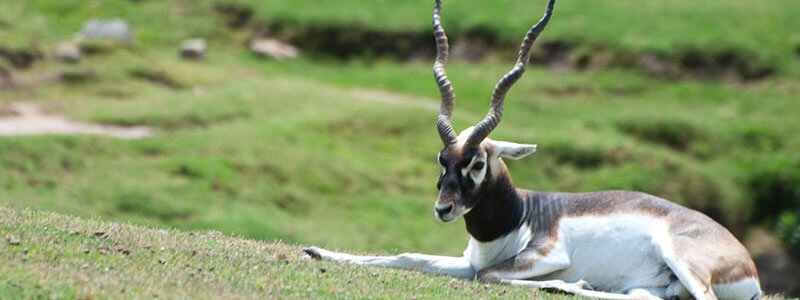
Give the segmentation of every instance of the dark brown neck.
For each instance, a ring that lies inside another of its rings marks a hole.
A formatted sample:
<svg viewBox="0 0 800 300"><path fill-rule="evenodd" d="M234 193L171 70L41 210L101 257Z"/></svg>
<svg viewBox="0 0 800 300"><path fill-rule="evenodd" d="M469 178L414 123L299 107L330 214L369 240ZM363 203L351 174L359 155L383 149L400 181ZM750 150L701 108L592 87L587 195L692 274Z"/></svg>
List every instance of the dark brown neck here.
<svg viewBox="0 0 800 300"><path fill-rule="evenodd" d="M524 213L524 206L523 201L514 186L508 173L498 175L492 182L486 182L481 186L479 191L474 195L476 204L469 213L464 216L467 230L472 237L479 241L484 242L492 241L504 236L518 228L522 221ZM491 174L487 174L490 179Z"/></svg>

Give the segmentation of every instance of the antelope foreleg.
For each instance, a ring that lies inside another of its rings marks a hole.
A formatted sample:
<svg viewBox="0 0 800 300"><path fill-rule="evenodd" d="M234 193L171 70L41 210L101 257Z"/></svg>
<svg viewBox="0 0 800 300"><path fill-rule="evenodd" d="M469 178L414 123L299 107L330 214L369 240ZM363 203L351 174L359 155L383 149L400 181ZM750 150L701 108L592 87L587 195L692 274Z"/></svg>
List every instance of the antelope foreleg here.
<svg viewBox="0 0 800 300"><path fill-rule="evenodd" d="M444 275L471 279L475 277L475 272L468 260L462 257L456 257L440 256L412 253L406 253L395 256L365 256L334 252L314 247L308 247L303 250L313 258L354 264L366 266L389 267L412 270L417 270L426 273Z"/></svg>

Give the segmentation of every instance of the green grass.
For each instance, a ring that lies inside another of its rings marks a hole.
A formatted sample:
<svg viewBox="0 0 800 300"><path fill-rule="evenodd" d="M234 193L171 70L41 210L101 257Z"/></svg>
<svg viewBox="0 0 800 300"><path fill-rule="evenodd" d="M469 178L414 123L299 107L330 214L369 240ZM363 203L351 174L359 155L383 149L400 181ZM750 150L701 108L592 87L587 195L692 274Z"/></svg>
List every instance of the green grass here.
<svg viewBox="0 0 800 300"><path fill-rule="evenodd" d="M304 258L300 246L277 241L267 242L226 236L214 231L189 232L106 222L95 218L85 219L27 209L16 209L0 206L0 255L0 298L7 299L52 298L65 299L116 299L120 298L213 299L316 298L348 299L353 298L380 298L473 299L498 298L575 299L567 296L550 294L534 290L428 275L417 272L382 268L365 268Z"/></svg>
<svg viewBox="0 0 800 300"><path fill-rule="evenodd" d="M793 28L800 27L800 21L795 17L800 11L800 5L791 0L747 1L714 0L710 1L649 1L645 4L636 0L610 1L578 0L580 1L558 1L555 18L542 40L562 39L592 43L626 49L668 52L684 47L709 48L716 50L745 49L769 59L781 61L800 44L800 36ZM232 2L254 7L258 18L267 20L278 19L298 20L310 23L358 23L369 27L398 30L428 30L433 0L387 0L368 2L353 0L331 2L310 0L296 1L265 1L237 0ZM542 14L546 1L518 0L495 1L462 0L458 1L444 1L445 11L443 21L448 29L456 33L473 28L490 28L497 32L501 39L517 41L522 35Z"/></svg>

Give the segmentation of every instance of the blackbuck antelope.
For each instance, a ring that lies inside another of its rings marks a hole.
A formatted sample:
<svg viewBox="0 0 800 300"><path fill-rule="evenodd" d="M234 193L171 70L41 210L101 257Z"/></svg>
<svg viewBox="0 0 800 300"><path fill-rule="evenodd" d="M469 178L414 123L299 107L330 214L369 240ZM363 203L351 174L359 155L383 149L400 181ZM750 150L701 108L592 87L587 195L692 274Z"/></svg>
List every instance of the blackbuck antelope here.
<svg viewBox="0 0 800 300"><path fill-rule="evenodd" d="M586 297L610 299L688 298L703 299L757 299L762 295L755 266L746 249L730 232L704 214L641 192L611 191L584 193L548 193L515 188L503 159L520 159L534 152L537 146L490 140L487 136L500 123L505 97L510 88L525 72L533 42L549 22L556 0L549 0L544 17L527 32L514 68L496 84L487 116L476 125L456 135L450 121L454 105L453 88L445 73L449 45L441 21L441 0L436 0L433 15L433 26L437 50L434 73L442 100L437 125L444 147L437 156L442 169L438 182L439 195L434 207L435 217L448 223L463 215L471 238L461 258L408 253L395 256L358 256L311 247L304 249L311 257L369 266L393 267L499 283L562 291Z"/></svg>

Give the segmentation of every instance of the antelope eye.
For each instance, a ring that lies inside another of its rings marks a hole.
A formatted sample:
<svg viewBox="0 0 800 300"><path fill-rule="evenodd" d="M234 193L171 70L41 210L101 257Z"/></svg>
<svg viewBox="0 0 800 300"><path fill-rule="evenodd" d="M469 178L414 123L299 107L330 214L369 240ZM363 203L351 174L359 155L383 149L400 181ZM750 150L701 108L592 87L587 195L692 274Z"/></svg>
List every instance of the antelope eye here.
<svg viewBox="0 0 800 300"><path fill-rule="evenodd" d="M485 165L485 163L483 162L478 162L473 166L473 170L477 171L482 170Z"/></svg>

